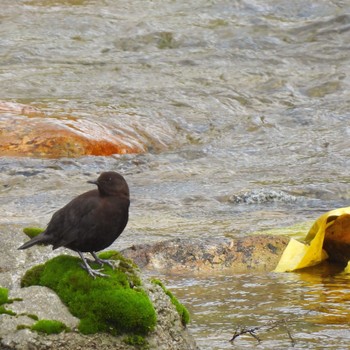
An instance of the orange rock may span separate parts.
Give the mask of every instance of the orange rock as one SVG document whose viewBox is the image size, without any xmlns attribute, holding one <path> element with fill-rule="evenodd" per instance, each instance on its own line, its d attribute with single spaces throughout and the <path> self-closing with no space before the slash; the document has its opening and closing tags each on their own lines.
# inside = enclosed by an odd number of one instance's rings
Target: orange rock
<svg viewBox="0 0 350 350">
<path fill-rule="evenodd" d="M 87 155 L 97 155 L 106 156 L 114 154 L 139 153 L 145 152 L 146 148 L 135 136 L 125 130 L 119 129 L 114 130 L 100 123 L 89 120 L 69 117 L 61 118 L 47 117 L 43 117 L 41 112 L 33 108 L 23 105 L 0 103 L 0 156 L 22 156 L 52 158 L 67 157 L 77 157 Z"/>
</svg>

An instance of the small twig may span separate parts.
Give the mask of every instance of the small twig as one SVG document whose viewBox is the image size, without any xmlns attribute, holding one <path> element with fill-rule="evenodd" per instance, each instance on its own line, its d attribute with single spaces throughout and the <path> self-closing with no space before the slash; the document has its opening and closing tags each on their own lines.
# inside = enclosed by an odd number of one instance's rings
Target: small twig
<svg viewBox="0 0 350 350">
<path fill-rule="evenodd" d="M 260 327 L 246 328 L 247 327 L 241 328 L 238 327 L 235 332 L 233 336 L 230 341 L 231 342 L 232 342 L 238 337 L 241 335 L 249 333 L 252 336 L 260 342 L 260 340 L 256 334 L 255 333 L 256 330 L 259 330 Z"/>
<path fill-rule="evenodd" d="M 292 336 L 292 335 L 288 326 L 287 321 L 286 319 L 283 319 L 286 330 L 290 340 L 293 348 L 296 343 L 293 337 Z"/>
<path fill-rule="evenodd" d="M 250 331 L 249 334 L 255 338 L 260 344 L 261 340 L 258 336 L 257 333 L 256 335 L 254 331 Z"/>
<path fill-rule="evenodd" d="M 267 332 L 275 328 L 279 327 L 283 325 L 294 348 L 295 343 L 296 343 L 292 335 L 287 322 L 288 321 L 293 318 L 289 317 L 288 319 L 287 317 L 280 320 L 277 320 L 271 321 L 264 325 L 260 326 L 250 327 L 251 328 L 245 327 L 237 327 L 234 334 L 230 340 L 231 343 L 237 338 L 242 335 L 247 334 L 251 335 L 253 337 L 259 342 L 261 342 L 261 340 L 257 334 L 255 333 L 258 331 L 266 330 L 264 331 Z"/>
</svg>

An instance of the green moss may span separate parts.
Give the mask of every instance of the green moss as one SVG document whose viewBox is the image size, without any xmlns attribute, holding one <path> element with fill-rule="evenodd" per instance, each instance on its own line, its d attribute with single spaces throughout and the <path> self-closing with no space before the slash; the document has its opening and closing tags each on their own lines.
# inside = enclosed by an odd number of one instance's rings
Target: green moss
<svg viewBox="0 0 350 350">
<path fill-rule="evenodd" d="M 0 308 L 0 314 L 7 314 L 13 316 L 14 316 L 17 314 L 11 310 L 6 309 L 5 307 L 1 305 Z"/>
<path fill-rule="evenodd" d="M 21 325 L 17 325 L 16 329 L 18 330 L 29 329 L 32 327 L 26 325 L 20 324 Z"/>
<path fill-rule="evenodd" d="M 29 238 L 32 238 L 38 235 L 44 231 L 44 229 L 35 227 L 27 227 L 29 228 L 24 228 L 23 231 Z"/>
<path fill-rule="evenodd" d="M 125 344 L 131 345 L 140 349 L 145 350 L 149 349 L 149 344 L 146 339 L 142 336 L 138 335 L 132 335 L 125 337 L 123 340 Z"/>
<path fill-rule="evenodd" d="M 176 47 L 177 46 L 172 33 L 170 32 L 162 32 L 161 34 L 160 32 L 159 38 L 158 45 L 157 45 L 159 49 L 172 49 Z"/>
<path fill-rule="evenodd" d="M 0 286 L 0 305 L 2 305 L 8 302 L 9 298 L 8 300 L 8 289 L 6 288 L 1 288 Z"/>
<path fill-rule="evenodd" d="M 209 22 L 207 26 L 208 28 L 213 29 L 218 28 L 216 27 L 228 26 L 229 23 L 225 20 L 221 19 L 216 19 L 209 21 Z"/>
<path fill-rule="evenodd" d="M 8 300 L 10 301 L 8 302 L 12 303 L 14 301 L 23 301 L 23 299 L 21 298 L 13 298 Z"/>
<path fill-rule="evenodd" d="M 8 290 L 9 289 L 0 287 L 0 314 L 7 314 L 15 317 L 16 313 L 12 311 L 5 308 L 4 305 L 5 304 L 12 303 L 12 300 L 8 298 Z"/>
<path fill-rule="evenodd" d="M 64 331 L 69 332 L 70 328 L 68 327 L 62 322 L 54 320 L 38 320 L 38 318 L 36 315 L 26 314 L 21 314 L 27 316 L 31 318 L 37 322 L 31 326 L 29 325 L 25 325 L 23 324 L 17 325 L 17 330 L 28 329 L 38 332 L 42 333 L 51 334 L 58 334 Z"/>
<path fill-rule="evenodd" d="M 107 257 L 121 261 L 120 267 L 113 269 L 105 264 L 103 272 L 110 278 L 99 277 L 93 280 L 79 265 L 81 259 L 71 256 L 59 256 L 46 262 L 44 265 L 40 265 L 27 271 L 21 282 L 22 286 L 38 285 L 48 287 L 55 291 L 60 298 L 67 306 L 72 314 L 80 319 L 79 330 L 86 335 L 98 332 L 107 332 L 113 334 L 130 333 L 143 335 L 154 329 L 156 322 L 156 314 L 152 304 L 145 292 L 136 288 L 132 288 L 133 285 L 140 286 L 141 282 L 129 262 L 116 252 L 100 254 L 101 259 Z M 98 264 L 92 264 L 92 268 L 99 268 Z"/>
<path fill-rule="evenodd" d="M 64 331 L 70 331 L 70 329 L 63 323 L 59 321 L 53 320 L 40 320 L 35 323 L 30 329 L 34 331 L 49 334 L 58 334 Z"/>
<path fill-rule="evenodd" d="M 39 319 L 37 315 L 31 314 L 26 314 L 26 316 L 36 321 L 40 320 Z"/>
<path fill-rule="evenodd" d="M 21 287 L 26 287 L 34 285 L 39 285 L 40 279 L 40 277 L 43 272 L 45 268 L 44 264 L 35 266 L 27 271 L 25 275 L 22 277 L 21 282 Z"/>
<path fill-rule="evenodd" d="M 190 316 L 189 312 L 185 306 L 181 304 L 175 296 L 168 290 L 166 288 L 161 281 L 157 279 L 153 279 L 152 282 L 153 283 L 160 286 L 163 290 L 169 297 L 172 303 L 176 308 L 176 309 L 179 314 L 180 315 L 182 324 L 185 326 L 190 322 Z"/>
<path fill-rule="evenodd" d="M 133 267 L 137 268 L 137 265 L 132 262 L 132 260 L 126 258 L 120 253 L 116 251 L 110 250 L 112 251 L 105 251 L 100 253 L 99 256 L 102 259 L 114 260 L 118 260 L 122 263 L 133 266 Z"/>
<path fill-rule="evenodd" d="M 107 251 L 99 254 L 99 258 L 109 260 L 113 260 L 118 261 L 119 265 L 118 264 L 118 268 L 128 276 L 129 283 L 131 288 L 141 286 L 141 281 L 138 275 L 134 272 L 138 267 L 133 261 L 124 257 L 123 256 L 123 255 L 116 251 Z"/>
</svg>

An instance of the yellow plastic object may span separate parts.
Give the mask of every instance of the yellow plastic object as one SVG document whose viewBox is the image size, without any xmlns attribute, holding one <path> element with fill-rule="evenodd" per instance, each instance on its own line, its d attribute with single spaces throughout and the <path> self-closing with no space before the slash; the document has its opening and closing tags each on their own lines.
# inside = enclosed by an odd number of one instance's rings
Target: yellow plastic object
<svg viewBox="0 0 350 350">
<path fill-rule="evenodd" d="M 349 261 L 343 272 L 346 274 L 350 274 L 350 261 Z"/>
<path fill-rule="evenodd" d="M 323 249 L 323 245 L 328 227 L 333 225 L 338 217 L 344 214 L 350 214 L 350 207 L 344 207 L 346 208 L 341 208 L 330 211 L 324 214 L 317 219 L 309 231 L 305 239 L 306 243 L 305 244 L 292 239 L 290 241 L 283 253 L 279 262 L 274 272 L 281 272 L 292 271 L 303 268 L 316 265 L 328 258 L 328 254 Z M 337 242 L 345 241 L 343 235 L 343 238 Z M 332 230 L 329 230 L 329 235 L 331 235 Z M 334 237 L 330 237 L 330 239 L 334 239 Z M 348 270 L 350 270 L 349 266 Z"/>
<path fill-rule="evenodd" d="M 277 272 L 281 272 L 292 271 L 296 269 L 303 257 L 306 253 L 308 248 L 308 246 L 298 241 L 293 238 L 291 238 L 281 257 L 277 266 L 274 271 Z"/>
</svg>

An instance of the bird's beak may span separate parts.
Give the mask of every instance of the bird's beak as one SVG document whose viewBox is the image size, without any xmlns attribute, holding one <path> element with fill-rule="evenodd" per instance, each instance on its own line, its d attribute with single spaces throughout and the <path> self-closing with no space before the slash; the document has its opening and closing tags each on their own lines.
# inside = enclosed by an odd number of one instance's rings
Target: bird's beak
<svg viewBox="0 0 350 350">
<path fill-rule="evenodd" d="M 91 180 L 87 181 L 87 183 L 98 185 L 98 181 L 96 180 Z"/>
</svg>

